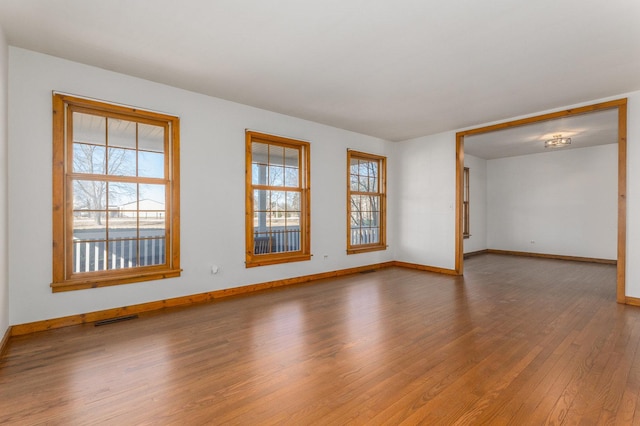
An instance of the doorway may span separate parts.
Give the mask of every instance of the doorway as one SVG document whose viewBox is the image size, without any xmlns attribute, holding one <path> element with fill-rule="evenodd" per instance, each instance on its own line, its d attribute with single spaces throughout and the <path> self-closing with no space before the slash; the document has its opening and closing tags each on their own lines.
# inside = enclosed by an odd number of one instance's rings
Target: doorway
<svg viewBox="0 0 640 426">
<path fill-rule="evenodd" d="M 563 118 L 578 116 L 605 110 L 617 110 L 618 172 L 617 223 L 617 272 L 616 299 L 618 303 L 627 303 L 626 296 L 625 274 L 626 264 L 626 164 L 627 148 L 626 144 L 627 122 L 627 98 L 621 99 L 541 115 L 458 132 L 456 136 L 456 203 L 455 252 L 455 272 L 462 276 L 464 268 L 463 222 L 464 184 L 464 141 L 465 137 L 540 123 Z"/>
</svg>

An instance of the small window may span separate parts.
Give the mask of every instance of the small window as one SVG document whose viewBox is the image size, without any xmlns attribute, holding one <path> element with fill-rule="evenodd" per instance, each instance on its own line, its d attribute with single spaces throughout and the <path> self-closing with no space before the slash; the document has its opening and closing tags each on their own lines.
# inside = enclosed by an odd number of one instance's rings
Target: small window
<svg viewBox="0 0 640 426">
<path fill-rule="evenodd" d="M 306 260 L 310 260 L 310 190 L 309 143 L 301 141 L 254 132 L 246 131 L 246 266 L 250 267 Z"/>
<path fill-rule="evenodd" d="M 347 254 L 386 249 L 386 157 L 353 151 L 347 151 L 348 172 L 347 191 L 347 203 L 348 207 L 347 218 L 348 223 Z"/>
<path fill-rule="evenodd" d="M 469 184 L 470 172 L 468 167 L 463 168 L 463 238 L 470 238 L 470 227 L 469 204 L 470 197 L 469 188 Z"/>
<path fill-rule="evenodd" d="M 53 281 L 51 285 L 54 292 L 161 279 L 180 275 L 179 242 L 179 121 L 176 117 L 54 93 L 53 103 Z"/>
</svg>

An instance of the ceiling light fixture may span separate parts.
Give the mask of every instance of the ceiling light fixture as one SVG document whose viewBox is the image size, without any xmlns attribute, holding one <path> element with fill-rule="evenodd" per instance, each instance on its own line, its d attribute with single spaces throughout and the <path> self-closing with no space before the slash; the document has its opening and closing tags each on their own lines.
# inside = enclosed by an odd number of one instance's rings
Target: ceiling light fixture
<svg viewBox="0 0 640 426">
<path fill-rule="evenodd" d="M 564 147 L 571 144 L 571 138 L 563 138 L 561 134 L 557 134 L 559 135 L 554 135 L 553 138 L 545 141 L 545 148 L 555 148 Z"/>
</svg>

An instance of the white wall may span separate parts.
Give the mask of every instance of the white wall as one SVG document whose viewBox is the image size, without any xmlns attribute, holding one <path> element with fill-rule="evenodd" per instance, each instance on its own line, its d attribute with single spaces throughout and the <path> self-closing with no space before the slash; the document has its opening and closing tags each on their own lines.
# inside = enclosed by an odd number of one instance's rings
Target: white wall
<svg viewBox="0 0 640 426">
<path fill-rule="evenodd" d="M 8 238 L 7 215 L 8 206 L 7 185 L 8 175 L 7 171 L 8 165 L 8 129 L 7 131 L 8 119 L 7 105 L 8 99 L 8 46 L 2 29 L 0 26 L 0 339 L 4 336 L 10 324 L 10 313 L 8 271 Z"/>
<path fill-rule="evenodd" d="M 487 207 L 488 247 L 493 249 L 607 259 L 617 259 L 617 172 L 618 144 L 600 146 L 497 159 L 487 161 Z"/>
<path fill-rule="evenodd" d="M 465 153 L 464 158 L 465 167 L 469 167 L 469 184 L 470 188 L 469 192 L 470 198 L 469 203 L 470 219 L 470 237 L 464 240 L 464 253 L 468 253 L 487 249 L 487 202 L 486 189 L 487 161 L 481 158 L 469 155 Z"/>
<path fill-rule="evenodd" d="M 198 94 L 17 48 L 11 47 L 9 51 L 9 146 L 11 157 L 9 168 L 9 243 L 11 324 L 18 324 L 274 280 L 348 268 L 393 260 L 394 233 L 393 224 L 389 224 L 389 250 L 346 256 L 346 148 L 389 156 L 390 186 L 395 174 L 390 142 Z M 49 286 L 51 279 L 51 90 L 105 100 L 178 115 L 181 119 L 181 264 L 184 270 L 181 278 L 52 294 Z M 311 141 L 311 261 L 245 269 L 244 264 L 244 128 Z M 397 216 L 394 194 L 389 197 L 389 217 Z M 210 275 L 210 269 L 214 263 L 222 267 L 218 275 Z"/>
<path fill-rule="evenodd" d="M 455 158 L 455 132 L 447 132 L 402 142 L 395 145 L 394 157 L 397 174 L 393 176 L 393 188 L 398 204 L 396 211 L 396 260 L 447 269 L 455 269 Z"/>
<path fill-rule="evenodd" d="M 627 220 L 626 259 L 626 295 L 635 298 L 640 298 L 640 262 L 636 261 L 640 258 L 640 90 L 627 95 L 628 100 L 627 131 L 627 210 L 626 214 Z"/>
</svg>

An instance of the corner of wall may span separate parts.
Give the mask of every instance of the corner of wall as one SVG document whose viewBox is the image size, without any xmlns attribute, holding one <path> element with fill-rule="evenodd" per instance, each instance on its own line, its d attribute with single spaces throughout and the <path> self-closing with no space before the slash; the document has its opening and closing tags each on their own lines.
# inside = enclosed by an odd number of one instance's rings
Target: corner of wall
<svg viewBox="0 0 640 426">
<path fill-rule="evenodd" d="M 4 336 L 9 329 L 9 295 L 8 272 L 8 248 L 7 244 L 8 224 L 7 220 L 8 206 L 8 188 L 7 184 L 8 178 L 8 129 L 8 45 L 2 27 L 0 27 L 0 336 Z"/>
</svg>

